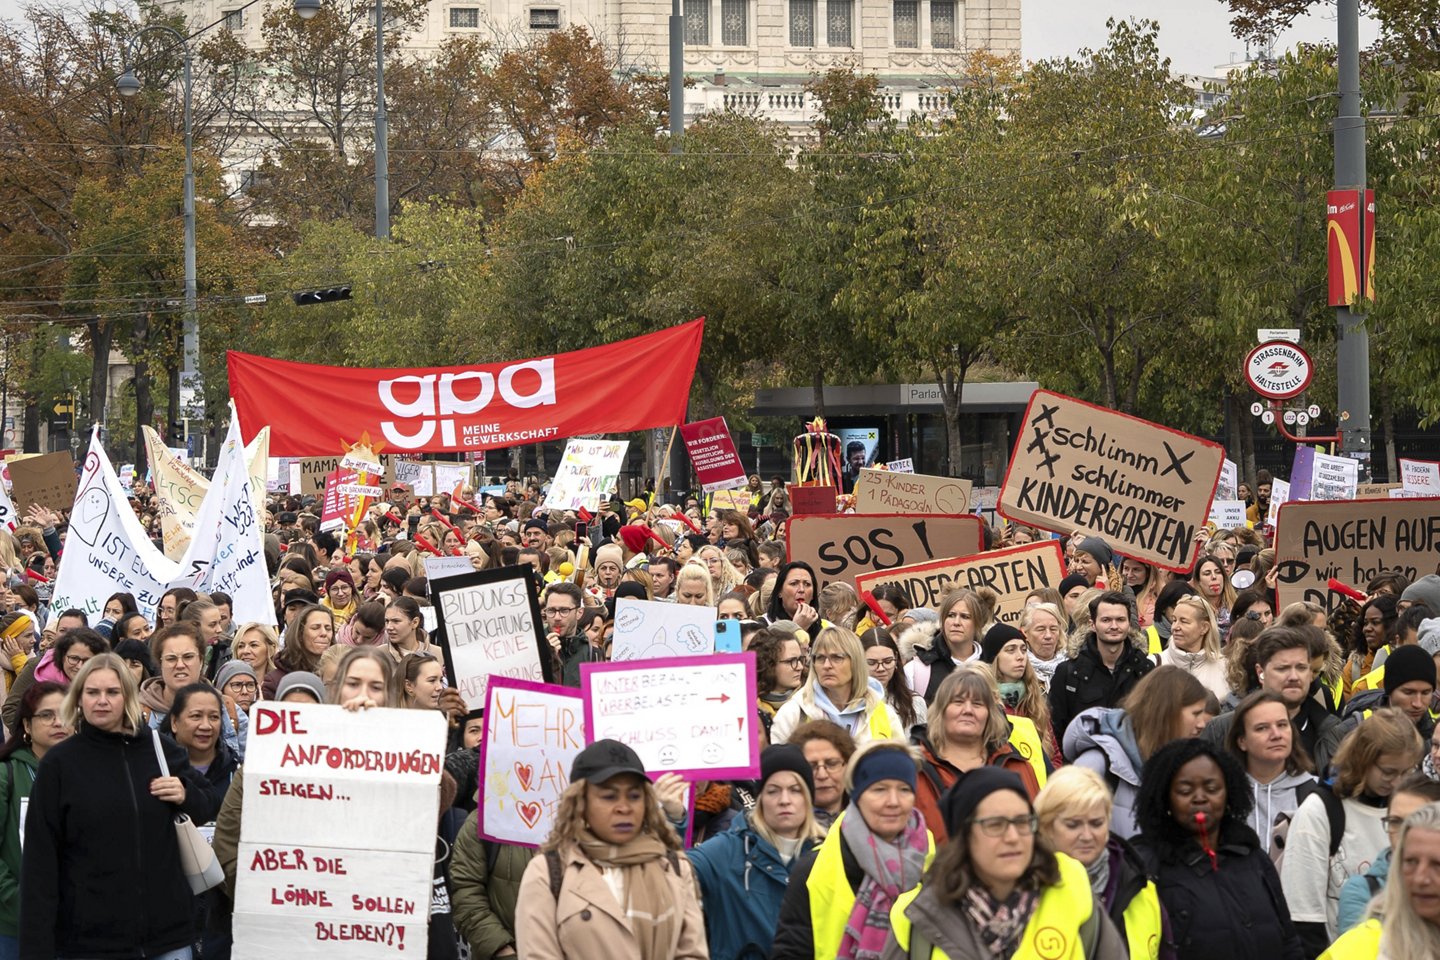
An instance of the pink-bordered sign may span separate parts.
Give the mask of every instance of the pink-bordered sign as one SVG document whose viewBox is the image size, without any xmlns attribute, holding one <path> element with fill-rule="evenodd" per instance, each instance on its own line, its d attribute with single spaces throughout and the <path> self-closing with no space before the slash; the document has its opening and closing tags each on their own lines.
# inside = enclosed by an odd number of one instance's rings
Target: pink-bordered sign
<svg viewBox="0 0 1440 960">
<path fill-rule="evenodd" d="M 477 822 L 480 839 L 536 848 L 551 833 L 556 805 L 568 782 L 573 759 L 587 743 L 585 709 L 580 692 L 572 688 L 495 675 L 488 684 L 478 768 Z"/>
<path fill-rule="evenodd" d="M 580 665 L 586 731 L 591 740 L 616 739 L 635 750 L 650 774 L 673 773 L 698 779 L 753 779 L 759 775 L 759 747 L 757 733 L 755 658 L 751 652 L 690 658 L 667 658 L 619 663 L 585 663 Z"/>
</svg>

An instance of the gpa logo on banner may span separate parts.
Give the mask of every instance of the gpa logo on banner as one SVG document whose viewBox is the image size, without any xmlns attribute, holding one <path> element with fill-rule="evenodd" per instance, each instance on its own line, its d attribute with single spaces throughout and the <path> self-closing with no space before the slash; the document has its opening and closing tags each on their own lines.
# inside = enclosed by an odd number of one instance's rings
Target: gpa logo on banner
<svg viewBox="0 0 1440 960">
<path fill-rule="evenodd" d="M 438 425 L 442 442 L 449 447 L 457 444 L 455 415 L 472 415 L 484 410 L 498 392 L 504 402 L 514 408 L 528 408 L 556 404 L 554 358 L 517 363 L 504 367 L 497 378 L 488 371 L 403 376 L 378 382 L 378 396 L 388 411 L 409 422 L 382 421 L 381 429 L 388 442 L 399 448 L 412 449 L 424 446 L 431 441 Z M 416 393 L 415 399 L 408 400 L 396 398 L 396 385 L 402 385 L 406 394 L 412 386 Z M 532 385 L 526 376 L 517 386 L 516 376 L 525 372 L 533 373 L 537 379 Z M 474 394 L 468 397 L 457 396 L 457 387 L 463 393 L 473 388 Z"/>
</svg>

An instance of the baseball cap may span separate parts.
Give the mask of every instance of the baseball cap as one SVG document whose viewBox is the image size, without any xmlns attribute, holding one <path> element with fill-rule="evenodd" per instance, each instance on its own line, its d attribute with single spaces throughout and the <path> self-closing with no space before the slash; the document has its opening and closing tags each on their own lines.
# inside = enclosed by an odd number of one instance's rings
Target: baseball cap
<svg viewBox="0 0 1440 960">
<path fill-rule="evenodd" d="M 570 777 L 571 782 L 582 780 L 596 784 L 601 784 L 620 774 L 630 773 L 645 777 L 644 768 L 636 752 L 627 745 L 611 739 L 603 739 L 589 745 L 578 754 L 573 762 Z"/>
</svg>

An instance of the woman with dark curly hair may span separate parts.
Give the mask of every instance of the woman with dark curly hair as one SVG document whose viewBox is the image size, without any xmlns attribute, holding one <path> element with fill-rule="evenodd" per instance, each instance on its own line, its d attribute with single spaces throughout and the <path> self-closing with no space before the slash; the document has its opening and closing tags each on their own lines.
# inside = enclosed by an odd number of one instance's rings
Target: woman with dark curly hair
<svg viewBox="0 0 1440 960">
<path fill-rule="evenodd" d="M 1132 843 L 1154 880 L 1171 925 L 1169 947 L 1176 960 L 1303 960 L 1301 941 L 1291 921 L 1278 874 L 1247 821 L 1253 803 L 1244 769 L 1222 746 L 1195 738 L 1172 741 L 1155 752 L 1146 763 L 1134 813 L 1141 833 Z"/>
</svg>

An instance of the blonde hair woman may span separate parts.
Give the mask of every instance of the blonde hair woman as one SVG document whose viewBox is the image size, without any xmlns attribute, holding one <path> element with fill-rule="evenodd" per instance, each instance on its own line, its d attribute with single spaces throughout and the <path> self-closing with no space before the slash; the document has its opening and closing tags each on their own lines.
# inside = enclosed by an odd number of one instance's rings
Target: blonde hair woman
<svg viewBox="0 0 1440 960">
<path fill-rule="evenodd" d="M 685 563 L 677 574 L 674 589 L 674 601 L 679 604 L 706 606 L 714 606 L 714 591 L 711 576 L 703 564 L 695 561 Z"/>
<path fill-rule="evenodd" d="M 1025 636 L 1030 663 L 1043 688 L 1048 692 L 1051 679 L 1057 667 L 1067 658 L 1065 634 L 1069 621 L 1058 604 L 1047 602 L 1040 602 L 1025 608 L 1019 626 Z"/>
<path fill-rule="evenodd" d="M 771 742 L 787 742 L 791 733 L 801 724 L 809 720 L 822 719 L 831 721 L 849 732 L 858 745 L 877 740 L 904 739 L 906 733 L 898 716 L 886 700 L 884 690 L 877 682 L 872 684 L 859 638 L 850 630 L 832 626 L 821 629 L 810 646 L 811 670 L 801 689 L 780 708 L 775 717 L 770 734 Z"/>
<path fill-rule="evenodd" d="M 697 876 L 706 906 L 707 940 L 712 957 L 739 957 L 765 954 L 773 942 L 792 863 L 822 841 L 826 832 L 814 816 L 813 771 L 799 745 L 777 744 L 766 748 L 761 755 L 760 791 L 754 809 L 740 816 L 732 828 L 693 847 L 688 855 Z"/>
<path fill-rule="evenodd" d="M 728 559 L 722 548 L 708 543 L 695 553 L 695 557 L 707 570 L 711 578 L 713 595 L 718 596 L 735 589 L 744 584 L 744 578 Z"/>
<path fill-rule="evenodd" d="M 1090 769 L 1069 764 L 1055 772 L 1033 803 L 1039 823 L 1038 835 L 1049 849 L 1071 856 L 1086 868 L 1094 893 L 1128 946 L 1131 959 L 1156 958 L 1162 934 L 1162 912 L 1157 889 L 1140 857 L 1127 841 L 1110 832 L 1113 798 L 1101 775 Z"/>
<path fill-rule="evenodd" d="M 634 750 L 616 740 L 599 740 L 585 748 L 573 760 L 569 785 L 560 798 L 552 832 L 525 870 L 516 902 L 515 948 L 519 956 L 552 958 L 631 957 L 643 960 L 703 960 L 708 957 L 703 920 L 692 867 L 679 851 L 680 841 L 663 814 L 659 797 Z"/>
<path fill-rule="evenodd" d="M 1344 934 L 1321 956 L 1319 960 L 1370 960 L 1374 958 L 1440 957 L 1440 915 L 1435 908 L 1433 865 L 1440 856 L 1440 803 L 1430 803 L 1408 816 L 1401 826 L 1384 890 L 1369 904 L 1366 921 Z"/>
<path fill-rule="evenodd" d="M 1175 666 L 1194 676 L 1221 702 L 1232 694 L 1226 660 L 1221 650 L 1219 626 L 1213 607 L 1199 595 L 1189 594 L 1177 600 L 1170 617 L 1171 633 L 1169 644 L 1160 654 L 1159 664 Z"/>
<path fill-rule="evenodd" d="M 262 679 L 276 667 L 276 660 L 279 650 L 279 639 L 273 626 L 258 622 L 246 622 L 237 629 L 232 646 L 233 659 L 244 661 L 250 665 L 258 678 Z"/>
</svg>

